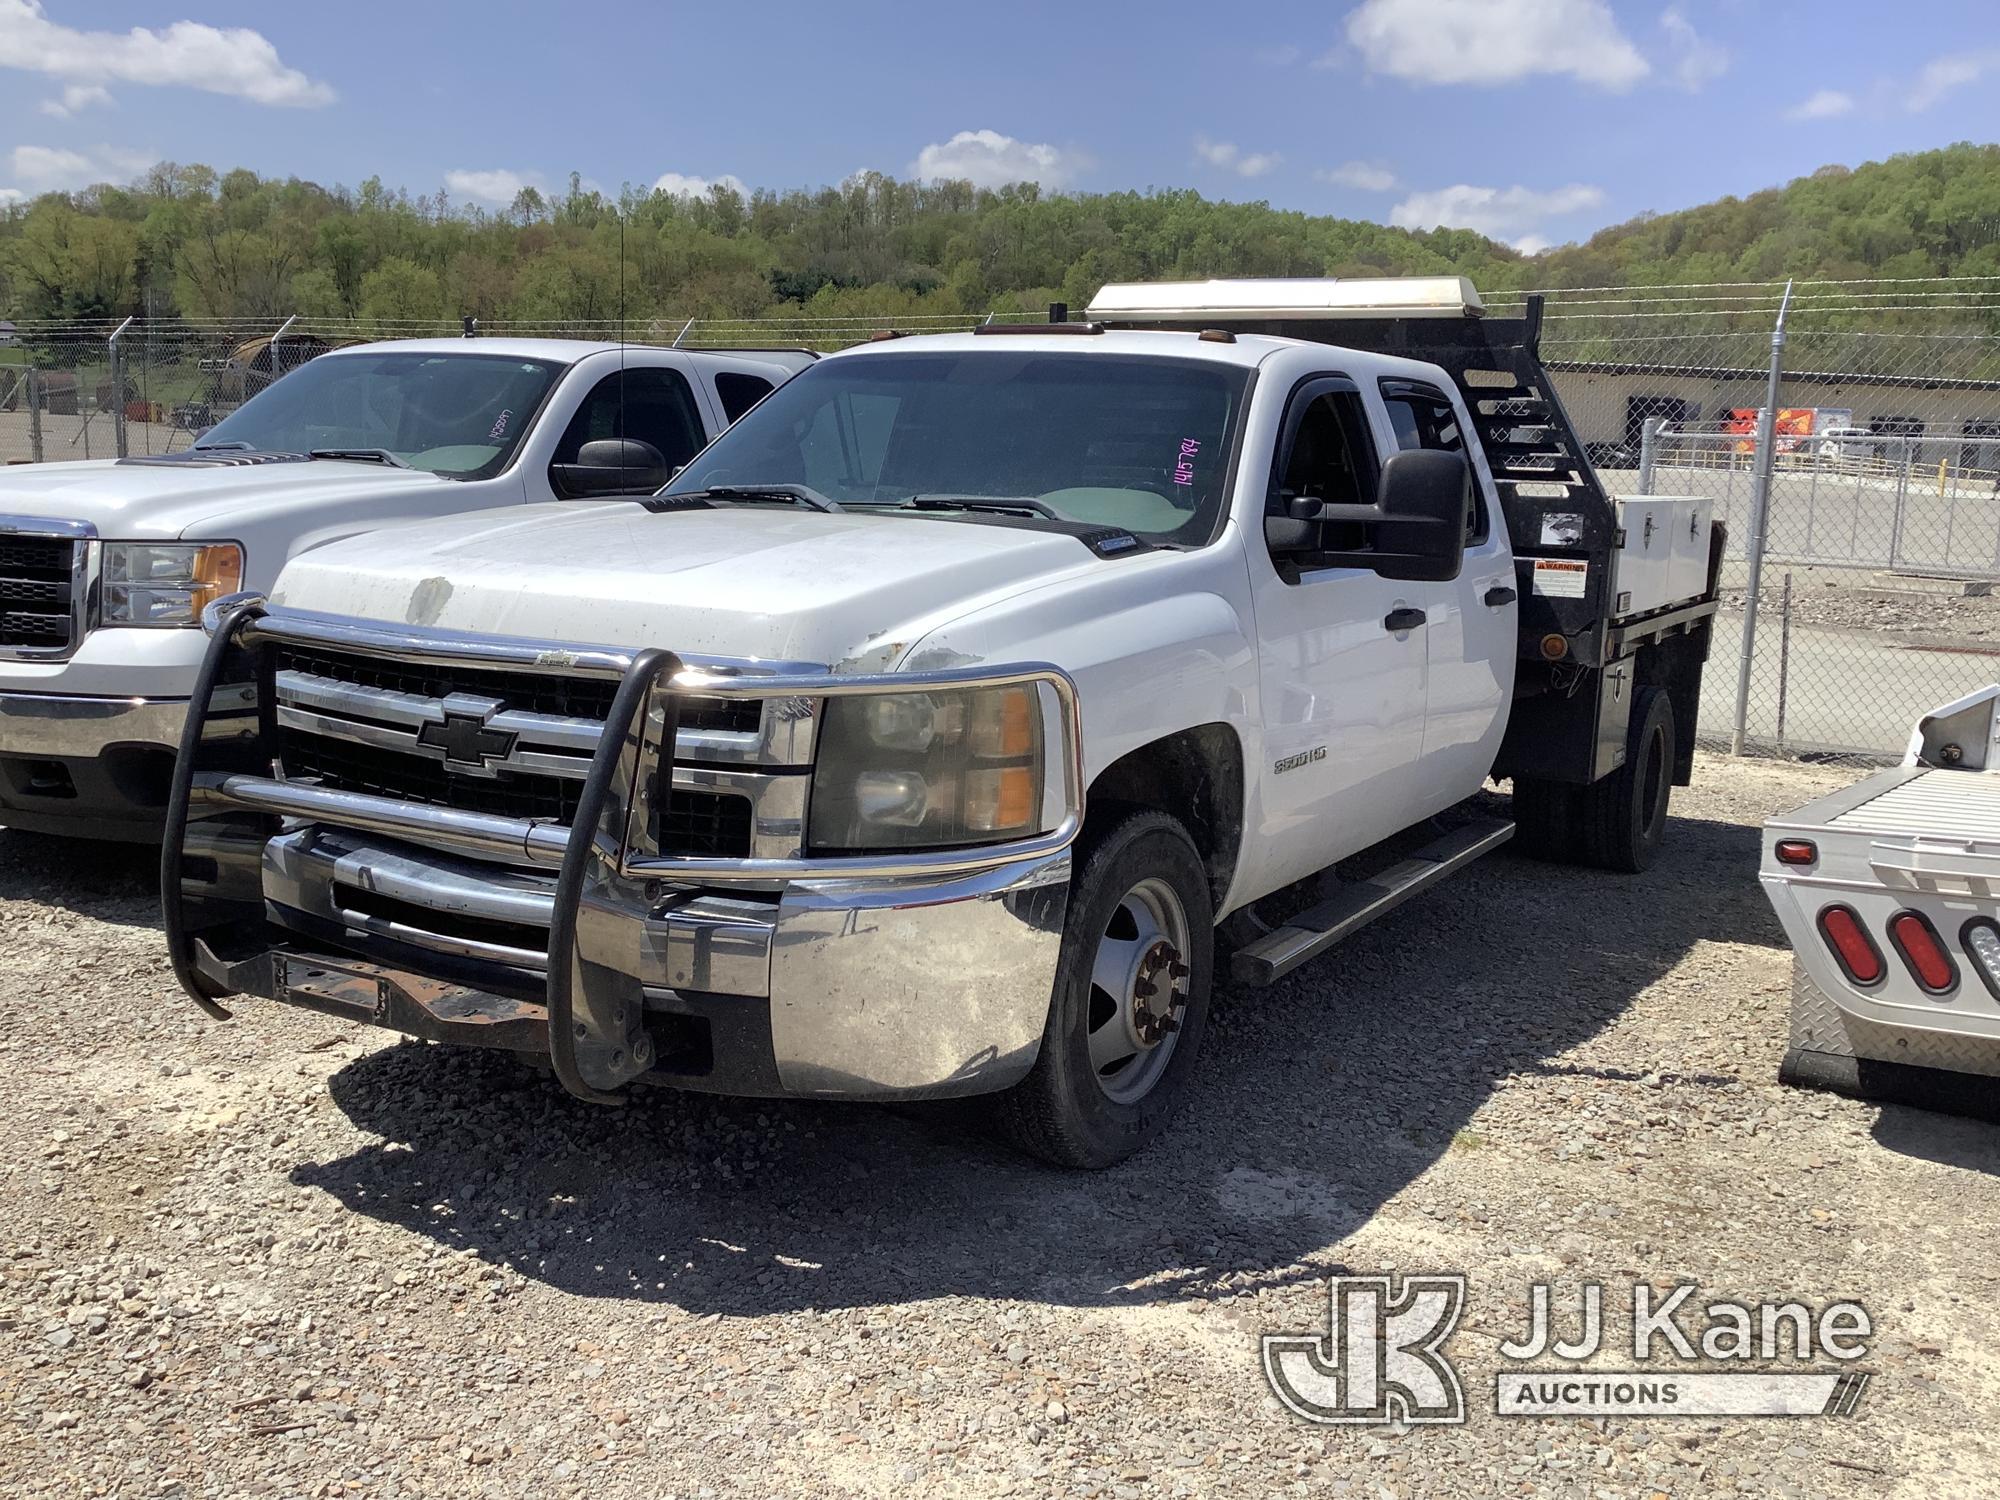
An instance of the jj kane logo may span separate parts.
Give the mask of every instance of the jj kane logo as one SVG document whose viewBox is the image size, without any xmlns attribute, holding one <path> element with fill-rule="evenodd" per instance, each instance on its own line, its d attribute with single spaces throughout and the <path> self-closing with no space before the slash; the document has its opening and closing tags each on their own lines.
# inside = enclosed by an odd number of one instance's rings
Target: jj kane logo
<svg viewBox="0 0 2000 1500">
<path fill-rule="evenodd" d="M 1636 1368 L 1602 1369 L 1582 1365 L 1607 1352 L 1604 1285 L 1584 1282 L 1578 1290 L 1574 1318 L 1559 1326 L 1553 1288 L 1540 1282 L 1530 1288 L 1530 1322 L 1523 1334 L 1497 1346 L 1503 1365 L 1495 1380 L 1494 1409 L 1497 1415 L 1846 1416 L 1856 1411 L 1870 1375 L 1851 1366 L 1865 1354 L 1874 1329 L 1866 1308 L 1850 1300 L 1815 1307 L 1791 1300 L 1750 1304 L 1720 1299 L 1697 1305 L 1698 1288 L 1688 1283 L 1661 1293 L 1644 1282 L 1629 1287 L 1629 1352 Z M 1279 1401 L 1294 1414 L 1313 1423 L 1457 1424 L 1466 1421 L 1467 1405 L 1459 1375 L 1445 1348 L 1465 1311 L 1466 1277 L 1452 1274 L 1332 1277 L 1326 1330 L 1263 1337 L 1263 1373 Z"/>
</svg>

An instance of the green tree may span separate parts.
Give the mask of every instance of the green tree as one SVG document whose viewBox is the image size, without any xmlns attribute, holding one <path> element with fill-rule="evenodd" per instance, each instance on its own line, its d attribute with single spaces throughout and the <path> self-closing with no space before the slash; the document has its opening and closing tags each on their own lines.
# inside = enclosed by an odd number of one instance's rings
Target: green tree
<svg viewBox="0 0 2000 1500">
<path fill-rule="evenodd" d="M 396 325 L 440 322 L 445 318 L 440 279 L 435 271 L 408 259 L 393 257 L 385 260 L 362 278 L 360 289 L 361 317 L 378 324 Z"/>
</svg>

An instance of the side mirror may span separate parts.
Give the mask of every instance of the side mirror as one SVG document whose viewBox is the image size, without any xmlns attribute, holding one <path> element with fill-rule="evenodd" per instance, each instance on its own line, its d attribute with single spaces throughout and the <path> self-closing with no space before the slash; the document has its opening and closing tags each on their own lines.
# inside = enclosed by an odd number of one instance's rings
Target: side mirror
<svg viewBox="0 0 2000 1500">
<path fill-rule="evenodd" d="M 590 440 L 581 446 L 575 463 L 550 465 L 551 480 L 562 493 L 574 497 L 606 497 L 622 495 L 650 495 L 664 486 L 671 476 L 664 455 L 654 446 L 636 438 Z"/>
<path fill-rule="evenodd" d="M 1447 581 L 1457 577 L 1462 568 L 1467 517 L 1472 497 L 1472 473 L 1465 454 L 1432 450 L 1414 450 L 1394 453 L 1382 467 L 1375 506 L 1382 518 L 1373 526 L 1371 567 L 1384 578 L 1412 581 Z"/>
</svg>

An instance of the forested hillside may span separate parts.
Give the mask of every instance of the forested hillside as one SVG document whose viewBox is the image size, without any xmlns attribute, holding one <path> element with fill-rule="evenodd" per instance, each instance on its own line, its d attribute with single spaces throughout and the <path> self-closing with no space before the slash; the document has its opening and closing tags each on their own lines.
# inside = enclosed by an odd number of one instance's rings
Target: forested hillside
<svg viewBox="0 0 2000 1500">
<path fill-rule="evenodd" d="M 560 323 L 615 317 L 622 288 L 629 317 L 958 313 L 1063 300 L 1080 306 L 1104 280 L 1219 275 L 1344 275 L 1464 272 L 1484 290 L 1774 278 L 2000 274 L 2000 146 L 1962 145 L 1854 168 L 1830 167 L 1778 189 L 1633 221 L 1532 259 L 1469 231 L 1420 232 L 1204 198 L 1188 190 L 1050 195 L 1027 185 L 981 192 L 962 182 L 908 183 L 872 175 L 832 188 L 741 194 L 720 186 L 701 199 L 631 191 L 616 199 L 578 185 L 550 197 L 527 189 L 501 213 L 388 189 L 372 178 L 356 190 L 164 163 L 133 184 L 43 196 L 0 215 L 0 315 L 20 321 L 147 314 L 235 322 L 297 314 L 399 325 L 476 316 Z"/>
</svg>

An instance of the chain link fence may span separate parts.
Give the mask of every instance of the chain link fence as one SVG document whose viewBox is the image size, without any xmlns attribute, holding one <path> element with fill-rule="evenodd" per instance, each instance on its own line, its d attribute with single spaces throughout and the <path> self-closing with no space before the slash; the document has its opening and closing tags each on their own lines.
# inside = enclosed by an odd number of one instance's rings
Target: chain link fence
<svg viewBox="0 0 2000 1500">
<path fill-rule="evenodd" d="M 1724 590 L 1701 720 L 1704 743 L 1743 751 L 1869 762 L 1900 754 L 1917 715 L 2000 674 L 2000 277 L 1572 289 L 1547 294 L 1541 347 L 1576 428 L 1612 494 L 1709 495 L 1728 530 Z M 137 319 L 97 324 L 20 327 L 0 355 L 0 463 L 32 462 L 174 452 L 282 375 L 330 349 L 369 339 L 460 334 L 457 324 L 286 321 L 232 327 Z M 905 332 L 953 331 L 982 320 L 958 315 L 835 318 L 805 314 L 755 319 L 658 319 L 643 323 L 485 324 L 485 334 L 556 335 L 702 348 L 844 348 L 890 324 Z M 1492 312 L 1518 313 L 1521 294 L 1488 297 Z M 1781 313 L 1775 404 L 1767 400 Z"/>
</svg>

